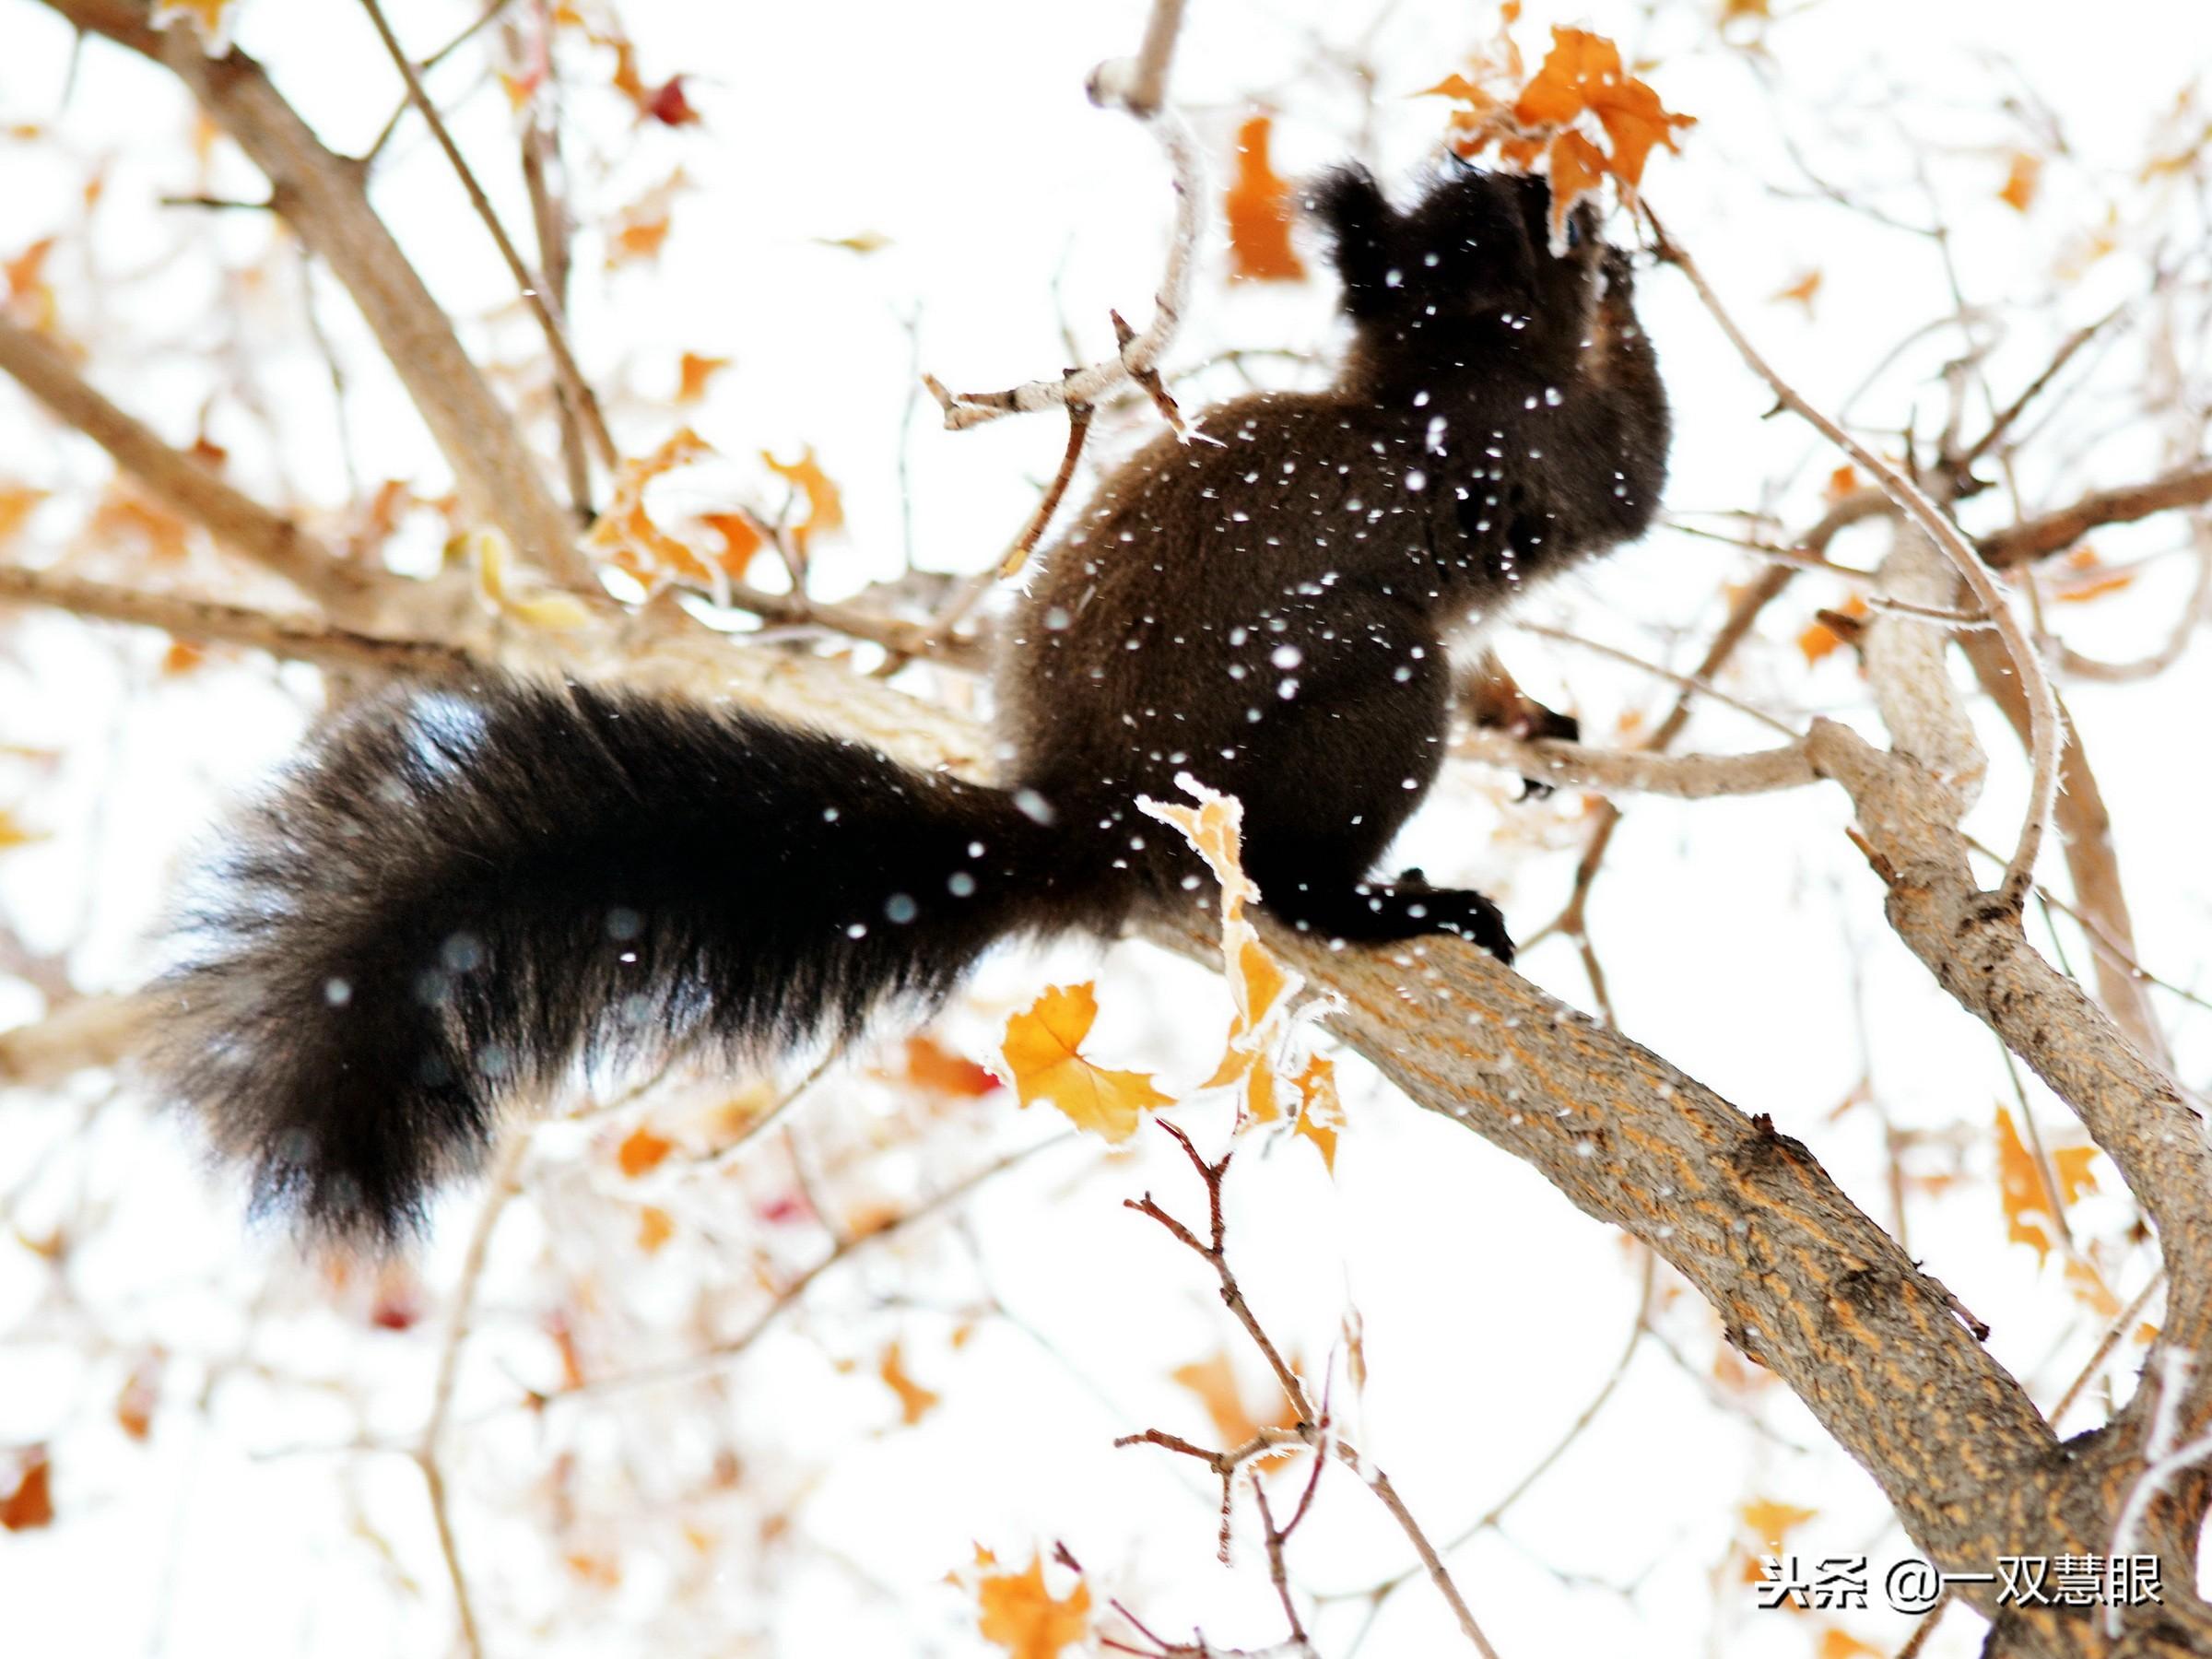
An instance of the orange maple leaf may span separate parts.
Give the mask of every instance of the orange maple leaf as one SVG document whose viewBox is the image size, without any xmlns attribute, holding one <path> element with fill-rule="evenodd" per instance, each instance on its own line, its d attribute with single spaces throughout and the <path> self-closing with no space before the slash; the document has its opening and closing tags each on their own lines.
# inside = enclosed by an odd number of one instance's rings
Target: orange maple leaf
<svg viewBox="0 0 2212 1659">
<path fill-rule="evenodd" d="M 1660 146 L 1678 151 L 1675 130 L 1694 124 L 1694 118 L 1667 112 L 1651 87 L 1626 73 L 1617 45 L 1604 37 L 1580 29 L 1554 27 L 1552 51 L 1514 105 L 1513 114 L 1524 125 L 1565 125 L 1586 111 L 1595 115 L 1611 141 L 1611 153 L 1603 169 L 1631 189 L 1640 183 L 1651 149 Z"/>
<path fill-rule="evenodd" d="M 1238 131 L 1234 178 L 1225 193 L 1225 209 L 1230 245 L 1232 279 L 1299 280 L 1306 272 L 1289 240 L 1292 219 L 1289 187 L 1273 170 L 1268 157 L 1272 117 L 1263 113 L 1246 119 Z"/>
<path fill-rule="evenodd" d="M 1084 1641 L 1088 1633 L 1090 1601 L 1088 1587 L 1079 1582 L 1065 1599 L 1054 1599 L 1044 1583 L 1041 1559 L 1033 1556 L 1030 1567 L 1021 1574 L 985 1571 L 978 1583 L 979 1630 L 984 1639 L 1006 1649 L 1013 1659 L 1056 1659 L 1066 1646 Z M 988 1553 L 979 1550 L 979 1559 Z"/>
<path fill-rule="evenodd" d="M 1088 982 L 1076 986 L 1048 988 L 1029 1009 L 1009 1018 L 1002 1046 L 1006 1067 L 1023 1108 L 1046 1100 L 1078 1126 L 1116 1143 L 1127 1140 L 1138 1125 L 1140 1113 L 1172 1102 L 1140 1074 L 1100 1067 L 1078 1052 L 1096 1020 L 1098 1011 L 1094 985 Z"/>
</svg>

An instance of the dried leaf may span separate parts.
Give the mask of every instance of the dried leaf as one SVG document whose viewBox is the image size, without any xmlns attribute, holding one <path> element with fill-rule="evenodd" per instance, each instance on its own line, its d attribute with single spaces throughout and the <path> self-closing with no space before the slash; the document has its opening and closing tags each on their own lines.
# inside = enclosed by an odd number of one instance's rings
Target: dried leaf
<svg viewBox="0 0 2212 1659">
<path fill-rule="evenodd" d="M 18 1454 L 18 1473 L 14 1486 L 0 1497 L 0 1527 L 11 1531 L 25 1531 L 51 1525 L 55 1514 L 51 1493 L 51 1462 L 45 1447 L 38 1444 Z"/>
<path fill-rule="evenodd" d="M 1748 1534 L 1763 1545 L 1778 1546 L 1791 1529 L 1816 1517 L 1819 1512 L 1814 1509 L 1795 1507 L 1763 1499 L 1749 1500 L 1739 1507 L 1739 1515 Z"/>
<path fill-rule="evenodd" d="M 877 1374 L 900 1399 L 902 1424 L 913 1426 L 942 1400 L 940 1394 L 915 1382 L 905 1370 L 900 1342 L 894 1340 L 885 1350 L 879 1361 Z"/>
<path fill-rule="evenodd" d="M 1695 124 L 1693 118 L 1666 112 L 1653 90 L 1624 71 L 1617 46 L 1608 39 L 1582 29 L 1554 27 L 1552 50 L 1514 104 L 1513 115 L 1524 126 L 1563 126 L 1586 111 L 1595 115 L 1611 141 L 1611 155 L 1603 160 L 1603 170 L 1632 188 L 1640 183 L 1651 149 L 1659 146 L 1677 150 L 1675 130 Z"/>
<path fill-rule="evenodd" d="M 656 1134 L 641 1123 L 619 1144 L 617 1153 L 618 1165 L 626 1177 L 636 1179 L 649 1172 L 664 1161 L 673 1148 L 673 1142 Z"/>
<path fill-rule="evenodd" d="M 761 451 L 761 459 L 769 468 L 801 488 L 807 505 L 807 516 L 789 530 L 792 542 L 803 557 L 814 534 L 840 529 L 845 523 L 841 494 L 834 483 L 823 473 L 809 444 L 794 463 L 780 463 L 770 452 Z"/>
<path fill-rule="evenodd" d="M 48 498 L 49 492 L 22 486 L 0 487 L 0 547 L 4 547 L 22 531 L 35 509 Z"/>
<path fill-rule="evenodd" d="M 1053 1599 L 1044 1583 L 1041 1559 L 1033 1557 L 1030 1569 L 1020 1574 L 984 1572 L 977 1586 L 980 1632 L 985 1640 L 1002 1647 L 1015 1659 L 1056 1659 L 1066 1646 L 1084 1641 L 1088 1633 L 1090 1600 L 1088 1587 L 1079 1582 L 1065 1599 Z M 979 1547 L 979 1561 L 987 1559 Z"/>
<path fill-rule="evenodd" d="M 679 359 L 679 380 L 675 400 L 678 406 L 695 404 L 702 399 L 710 382 L 718 372 L 728 366 L 732 359 L 724 357 L 710 357 L 686 350 Z"/>
<path fill-rule="evenodd" d="M 1339 1134 L 1344 1124 L 1343 1105 L 1335 1085 L 1334 1061 L 1315 1054 L 1295 1081 L 1300 1102 L 1294 1132 L 1315 1144 L 1332 1177 Z"/>
<path fill-rule="evenodd" d="M 645 489 L 654 479 L 713 452 L 688 426 L 678 430 L 646 457 L 624 461 L 618 469 L 612 499 L 585 538 L 585 547 L 648 584 L 672 575 L 711 583 L 716 573 L 697 551 L 659 526 L 645 506 Z"/>
<path fill-rule="evenodd" d="M 1841 636 L 1824 622 L 1815 621 L 1801 631 L 1797 639 L 1798 647 L 1808 665 L 1817 663 L 1835 652 L 1841 643 Z M 1840 615 L 1863 618 L 1870 614 L 1865 599 L 1854 594 L 1841 606 L 1834 607 Z"/>
<path fill-rule="evenodd" d="M 1813 312 L 1815 299 L 1823 282 L 1823 274 L 1818 267 L 1806 272 L 1793 282 L 1770 296 L 1771 302 L 1794 301 L 1803 306 L 1808 316 Z"/>
<path fill-rule="evenodd" d="M 1289 185 L 1273 171 L 1269 156 L 1272 117 L 1263 113 L 1245 119 L 1238 132 L 1233 177 L 1226 192 L 1224 202 L 1230 248 L 1231 279 L 1256 280 L 1300 280 L 1306 272 L 1291 243 L 1292 209 Z"/>
<path fill-rule="evenodd" d="M 1998 193 L 1998 198 L 2022 214 L 2028 212 L 2039 189 L 2043 162 L 2041 158 L 2026 152 L 2015 152 L 2009 159 L 2007 177 Z"/>
<path fill-rule="evenodd" d="M 1088 982 L 1076 986 L 1048 988 L 1030 1008 L 1009 1019 L 1002 1046 L 1008 1073 L 1024 1108 L 1047 1100 L 1078 1126 L 1116 1143 L 1127 1140 L 1138 1124 L 1140 1112 L 1171 1104 L 1171 1100 L 1139 1074 L 1100 1067 L 1078 1053 L 1098 1015 L 1094 986 Z"/>
<path fill-rule="evenodd" d="M 0 852 L 37 842 L 47 839 L 43 833 L 26 830 L 13 813 L 0 808 Z"/>
<path fill-rule="evenodd" d="M 2086 603 L 2112 593 L 2124 590 L 2134 582 L 2135 572 L 2128 571 L 2108 571 L 2093 548 L 2084 545 L 2070 553 L 2065 562 L 2071 574 L 2063 584 L 2053 587 L 2051 596 L 2058 602 L 2077 604 Z"/>
<path fill-rule="evenodd" d="M 160 1380 L 164 1363 L 163 1357 L 157 1351 L 146 1357 L 132 1370 L 119 1394 L 113 1410 L 118 1426 L 132 1439 L 142 1442 L 149 1438 L 152 1415 L 159 1402 Z"/>
<path fill-rule="evenodd" d="M 1823 1632 L 1818 1650 L 1818 1659 L 1857 1659 L 1861 1654 L 1875 1659 L 1888 1659 L 1888 1650 L 1870 1645 L 1855 1638 L 1840 1629 L 1832 1628 Z"/>
<path fill-rule="evenodd" d="M 637 1241 L 641 1250 L 649 1254 L 656 1253 L 675 1235 L 675 1221 L 669 1212 L 658 1206 L 644 1206 L 641 1210 Z"/>
<path fill-rule="evenodd" d="M 1996 1108 L 1997 1163 L 2001 1206 L 2006 1218 L 2008 1241 L 2027 1243 L 2036 1251 L 2040 1264 L 2046 1259 L 2053 1242 L 2047 1223 L 2053 1215 L 2053 1202 L 2030 1153 L 2017 1131 L 2009 1112 L 2001 1104 Z"/>
<path fill-rule="evenodd" d="M 925 1088 L 943 1094 L 977 1099 L 994 1092 L 1001 1086 L 996 1077 L 985 1067 L 962 1055 L 951 1052 L 928 1034 L 921 1033 L 908 1038 L 904 1046 L 904 1070 L 907 1079 Z"/>
</svg>

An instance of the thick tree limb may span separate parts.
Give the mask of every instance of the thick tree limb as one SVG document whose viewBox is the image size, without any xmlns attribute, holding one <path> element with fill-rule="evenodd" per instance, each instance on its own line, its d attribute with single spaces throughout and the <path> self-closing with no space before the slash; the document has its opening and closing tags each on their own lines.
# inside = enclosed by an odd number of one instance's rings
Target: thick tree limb
<svg viewBox="0 0 2212 1659">
<path fill-rule="evenodd" d="M 574 522 L 555 499 L 517 428 L 456 339 L 452 324 L 368 201 L 362 168 L 324 147 L 252 58 L 235 50 L 210 59 L 188 27 L 153 29 L 145 0 L 44 0 L 81 30 L 101 35 L 171 68 L 191 88 L 209 115 L 270 180 L 271 203 L 347 288 L 453 469 L 469 513 L 502 530 L 523 557 L 562 580 L 582 584 L 591 573 L 575 543 Z"/>
<path fill-rule="evenodd" d="M 2120 877 L 2110 815 L 2075 724 L 2061 700 L 2064 738 L 2054 818 L 2074 894 L 2094 938 L 2110 947 L 2092 950 L 2099 1000 L 2149 1062 L 2170 1077 L 2177 1074 L 2146 982 L 2123 962 L 2137 959 L 2131 912 Z M 1983 688 L 2025 742 L 2028 735 L 2025 705 L 2002 652 L 1992 650 L 1986 635 L 1961 635 L 1959 642 Z"/>
<path fill-rule="evenodd" d="M 2158 1230 L 2173 1291 L 2160 1342 L 2196 1353 L 2212 1352 L 2212 1155 L 2201 1117 L 2088 995 L 2030 948 L 2016 919 L 1978 888 L 1937 786 L 1921 770 L 1886 756 L 1840 724 L 1820 720 L 1806 739 L 1815 767 L 1852 794 L 1870 861 L 1888 889 L 1888 914 L 1898 934 L 1959 1002 L 1983 1021 L 2074 1110 L 2097 1145 L 2109 1155 Z M 2212 1404 L 2212 1380 L 2200 1376 L 2192 1383 L 2197 1404 L 2183 1419 L 2193 1433 Z"/>
</svg>

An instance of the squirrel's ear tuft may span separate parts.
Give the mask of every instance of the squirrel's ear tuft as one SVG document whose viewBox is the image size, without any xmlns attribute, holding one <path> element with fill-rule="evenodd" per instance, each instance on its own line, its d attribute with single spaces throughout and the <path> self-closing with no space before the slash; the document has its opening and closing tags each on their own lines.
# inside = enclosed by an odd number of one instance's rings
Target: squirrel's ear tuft
<svg viewBox="0 0 2212 1659">
<path fill-rule="evenodd" d="M 1389 280 L 1395 262 L 1394 243 L 1401 220 L 1366 169 L 1355 164 L 1333 171 L 1317 181 L 1306 196 L 1306 208 L 1329 230 L 1334 245 L 1334 259 L 1345 289 L 1345 310 L 1356 319 L 1375 315 L 1390 308 L 1395 285 Z"/>
</svg>

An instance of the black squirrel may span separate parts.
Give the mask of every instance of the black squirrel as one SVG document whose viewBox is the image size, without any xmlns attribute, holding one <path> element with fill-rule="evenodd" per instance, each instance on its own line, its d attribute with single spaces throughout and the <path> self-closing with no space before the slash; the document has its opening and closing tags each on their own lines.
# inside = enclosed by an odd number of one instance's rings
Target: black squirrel
<svg viewBox="0 0 2212 1659">
<path fill-rule="evenodd" d="M 190 958 L 167 979 L 157 1082 L 201 1112 L 219 1149 L 249 1166 L 258 1207 L 289 1209 L 322 1234 L 387 1246 L 419 1227 L 431 1189 L 481 1163 L 502 1102 L 585 1065 L 642 1061 L 698 1042 L 756 1057 L 856 1029 L 886 1000 L 941 998 L 991 944 L 1018 932 L 1113 931 L 1135 908 L 1210 901 L 1210 887 L 1181 839 L 1137 813 L 1135 797 L 1176 798 L 1180 772 L 1242 799 L 1247 869 L 1277 916 L 1328 935 L 1369 941 L 1456 931 L 1511 959 L 1500 914 L 1482 894 L 1370 875 L 1440 769 L 1451 693 L 1447 641 L 1499 612 L 1517 588 L 1645 529 L 1664 483 L 1670 419 L 1653 354 L 1634 316 L 1629 264 L 1579 206 L 1555 254 L 1544 181 L 1460 168 L 1401 213 L 1361 169 L 1324 178 L 1307 201 L 1330 232 L 1354 342 L 1330 390 L 1249 394 L 1206 411 L 1198 441 L 1165 435 L 1114 470 L 1077 524 L 1051 549 L 1005 628 L 996 672 L 1006 788 L 919 772 L 863 746 L 740 712 L 641 694 L 498 678 L 371 698 L 331 724 L 270 796 L 234 823 L 182 928 Z"/>
</svg>

